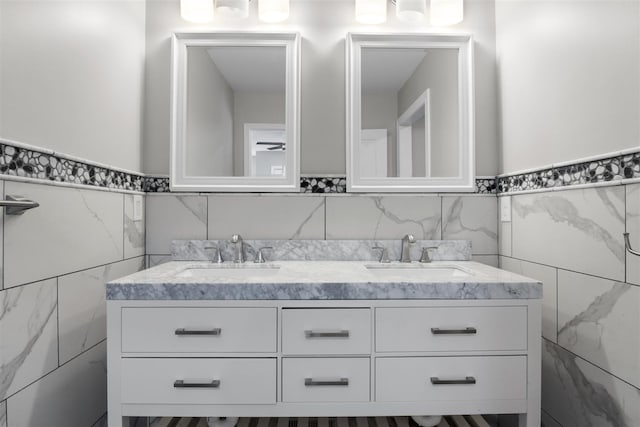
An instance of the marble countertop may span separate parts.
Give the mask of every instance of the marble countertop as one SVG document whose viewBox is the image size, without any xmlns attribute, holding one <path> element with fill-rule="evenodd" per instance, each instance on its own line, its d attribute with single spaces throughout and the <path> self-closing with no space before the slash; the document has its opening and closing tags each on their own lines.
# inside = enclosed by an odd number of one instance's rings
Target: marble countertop
<svg viewBox="0 0 640 427">
<path fill-rule="evenodd" d="M 426 264 L 417 263 L 407 264 L 398 263 L 382 264 L 366 261 L 280 261 L 257 264 L 250 262 L 242 264 L 224 263 L 219 265 L 201 261 L 173 261 L 107 283 L 107 300 L 364 300 L 389 299 L 542 299 L 542 284 L 538 281 L 472 261 L 439 261 Z M 228 270 L 254 269 L 255 273 L 232 278 L 230 274 L 195 277 L 180 277 L 188 269 L 213 268 Z M 404 269 L 409 266 L 426 270 L 424 275 L 387 272 L 382 277 L 366 267 Z M 460 277 L 442 277 L 442 270 L 429 272 L 433 268 L 439 269 L 456 267 Z M 277 269 L 277 274 L 264 274 L 264 268 L 270 273 Z"/>
</svg>

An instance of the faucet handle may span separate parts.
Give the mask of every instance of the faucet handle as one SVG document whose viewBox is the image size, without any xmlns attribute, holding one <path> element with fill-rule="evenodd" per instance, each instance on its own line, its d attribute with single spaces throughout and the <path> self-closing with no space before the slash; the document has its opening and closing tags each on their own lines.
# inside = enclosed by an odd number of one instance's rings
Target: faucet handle
<svg viewBox="0 0 640 427">
<path fill-rule="evenodd" d="M 254 260 L 254 263 L 264 263 L 267 261 L 266 260 L 263 254 L 263 250 L 271 250 L 274 248 L 270 246 L 265 246 L 267 247 L 262 247 L 258 249 L 256 257 Z"/>
<path fill-rule="evenodd" d="M 379 261 L 381 263 L 390 263 L 390 259 L 389 257 L 387 248 L 383 246 L 375 246 L 371 248 L 381 250 L 381 255 Z"/>
<path fill-rule="evenodd" d="M 223 260 L 220 248 L 216 246 L 205 246 L 204 248 L 205 250 L 212 249 L 216 250 L 216 258 L 215 262 L 219 263 L 223 263 L 224 260 Z"/>
<path fill-rule="evenodd" d="M 423 247 L 422 250 L 422 255 L 420 261 L 420 263 L 429 263 L 432 261 L 429 255 L 429 249 L 437 249 L 440 247 L 436 246 L 429 246 L 427 247 Z"/>
</svg>

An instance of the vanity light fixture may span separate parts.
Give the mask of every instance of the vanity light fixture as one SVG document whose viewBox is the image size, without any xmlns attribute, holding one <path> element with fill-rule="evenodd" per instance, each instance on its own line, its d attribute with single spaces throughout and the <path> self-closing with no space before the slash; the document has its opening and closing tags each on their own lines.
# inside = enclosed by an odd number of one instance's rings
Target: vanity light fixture
<svg viewBox="0 0 640 427">
<path fill-rule="evenodd" d="M 258 0 L 258 16 L 261 21 L 269 23 L 276 23 L 284 21 L 289 17 L 289 0 Z"/>
<path fill-rule="evenodd" d="M 408 22 L 419 22 L 424 20 L 426 12 L 426 0 L 395 0 L 396 6 L 396 14 L 397 18 L 401 21 Z"/>
<path fill-rule="evenodd" d="M 464 11 L 463 0 L 431 0 L 430 11 L 430 21 L 432 26 L 444 26 L 453 25 L 462 22 L 464 15 Z"/>
<path fill-rule="evenodd" d="M 183 19 L 190 22 L 199 23 L 207 23 L 212 21 L 214 12 L 213 4 L 213 0 L 181 0 L 180 8 L 182 20 Z"/>
<path fill-rule="evenodd" d="M 215 4 L 216 12 L 219 16 L 226 18 L 236 19 L 240 19 L 247 18 L 249 14 L 249 0 L 215 0 Z"/>
<path fill-rule="evenodd" d="M 365 24 L 380 24 L 386 22 L 387 12 L 387 0 L 356 0 L 355 5 L 355 18 L 357 22 Z"/>
</svg>

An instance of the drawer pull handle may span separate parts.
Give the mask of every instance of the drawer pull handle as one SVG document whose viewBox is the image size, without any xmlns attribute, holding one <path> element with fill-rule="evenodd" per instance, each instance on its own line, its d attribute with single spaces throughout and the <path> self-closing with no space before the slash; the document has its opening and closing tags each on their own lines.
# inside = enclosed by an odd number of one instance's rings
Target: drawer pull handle
<svg viewBox="0 0 640 427">
<path fill-rule="evenodd" d="M 476 380 L 473 376 L 468 376 L 463 379 L 440 379 L 437 377 L 431 377 L 430 380 L 433 385 L 465 385 L 469 384 L 471 385 L 476 384 Z"/>
<path fill-rule="evenodd" d="M 431 328 L 431 333 L 435 335 L 452 335 L 471 334 L 475 334 L 477 333 L 477 329 L 473 327 L 466 327 L 468 328 L 460 329 L 447 329 L 435 328 Z"/>
<path fill-rule="evenodd" d="M 202 381 L 178 380 L 174 381 L 174 388 L 220 388 L 220 380 Z"/>
<path fill-rule="evenodd" d="M 217 336 L 221 335 L 221 328 L 205 329 L 190 329 L 180 328 L 175 330 L 175 335 L 180 336 Z"/>
<path fill-rule="evenodd" d="M 321 379 L 315 380 L 312 378 L 305 378 L 305 386 L 349 386 L 349 378 L 329 379 Z"/>
<path fill-rule="evenodd" d="M 308 338 L 349 338 L 350 334 L 349 330 L 327 331 L 323 331 L 305 330 L 305 337 Z"/>
</svg>

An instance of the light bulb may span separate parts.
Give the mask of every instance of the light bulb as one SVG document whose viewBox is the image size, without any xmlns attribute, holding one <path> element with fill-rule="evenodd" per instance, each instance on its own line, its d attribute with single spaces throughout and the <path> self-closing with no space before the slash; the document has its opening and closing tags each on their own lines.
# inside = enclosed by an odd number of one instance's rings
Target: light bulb
<svg viewBox="0 0 640 427">
<path fill-rule="evenodd" d="M 249 13 L 249 0 L 216 0 L 216 12 L 221 16 L 226 18 L 239 19 L 248 17 Z"/>
<path fill-rule="evenodd" d="M 386 22 L 387 6 L 387 0 L 356 0 L 355 9 L 355 17 L 356 21 L 365 24 L 380 24 Z"/>
<path fill-rule="evenodd" d="M 261 21 L 269 23 L 276 23 L 284 21 L 289 17 L 289 0 L 259 0 L 258 5 L 258 14 Z"/>
<path fill-rule="evenodd" d="M 432 26 L 444 26 L 453 25 L 461 22 L 464 17 L 464 11 L 463 0 L 431 0 L 430 13 L 430 21 Z"/>
<path fill-rule="evenodd" d="M 213 17 L 213 0 L 181 0 L 181 18 L 187 21 L 197 23 L 206 23 L 212 21 Z"/>
<path fill-rule="evenodd" d="M 396 0 L 396 15 L 399 20 L 407 22 L 418 22 L 423 20 L 425 16 L 426 10 L 426 0 Z"/>
</svg>

